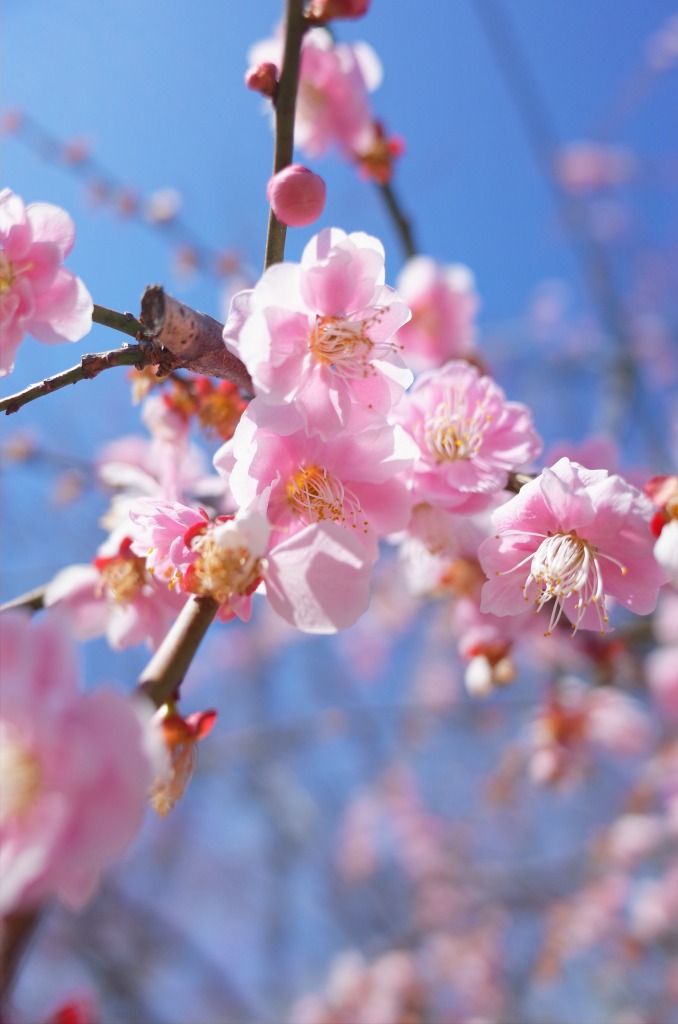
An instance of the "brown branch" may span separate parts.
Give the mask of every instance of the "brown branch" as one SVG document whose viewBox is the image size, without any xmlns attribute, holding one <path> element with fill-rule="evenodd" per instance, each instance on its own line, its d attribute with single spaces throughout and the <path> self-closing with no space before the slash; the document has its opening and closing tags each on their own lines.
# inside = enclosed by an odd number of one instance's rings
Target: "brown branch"
<svg viewBox="0 0 678 1024">
<path fill-rule="evenodd" d="M 304 0 L 286 0 L 285 42 L 282 67 L 276 96 L 275 117 L 275 139 L 273 173 L 277 173 L 292 162 L 294 145 L 294 123 L 300 64 L 301 44 L 306 26 L 304 16 Z M 276 262 L 283 262 L 286 236 L 286 226 L 277 219 L 271 208 L 269 216 L 264 265 L 264 270 Z"/>
<path fill-rule="evenodd" d="M 18 912 L 8 915 L 0 920 L 0 1000 L 4 1001 L 9 994 L 21 961 L 33 936 L 35 930 L 41 918 L 44 907 L 28 911 Z M 0 1005 L 0 1019 L 5 1020 L 3 1013 L 4 1007 Z"/>
<path fill-rule="evenodd" d="M 173 353 L 176 358 L 190 356 L 189 361 L 182 364 L 186 369 L 194 369 L 196 359 L 206 359 L 211 367 L 229 365 L 228 378 L 253 394 L 253 388 L 247 370 L 223 345 L 222 325 L 203 314 L 198 314 L 165 295 L 161 288 L 148 288 L 142 300 L 142 319 L 144 334 Z M 218 604 L 212 597 L 192 595 L 139 679 L 139 690 L 160 706 L 173 697 L 181 683 L 198 648 L 218 609 Z M 286 7 L 283 67 L 276 99 L 276 114 L 274 172 L 291 163 L 293 154 L 294 120 L 299 73 L 301 45 L 305 28 L 303 0 L 287 0 Z M 284 259 L 285 227 L 270 213 L 264 268 Z M 234 378 L 237 363 L 242 369 L 240 379 Z M 217 376 L 213 367 L 209 372 Z M 201 342 L 196 348 L 196 338 Z"/>
<path fill-rule="evenodd" d="M 173 697 L 181 683 L 198 648 L 218 609 L 218 603 L 211 597 L 193 595 L 183 608 L 174 624 L 151 659 L 140 677 L 138 690 L 160 707 Z"/>
<path fill-rule="evenodd" d="M 232 382 L 249 394 L 254 394 L 254 389 L 250 376 L 244 364 L 226 348 L 223 338 L 223 324 L 204 313 L 198 312 L 166 294 L 161 286 L 149 286 L 142 297 L 140 320 L 144 338 L 161 347 L 171 354 L 172 369 L 181 368 L 200 374 L 218 377 Z M 163 370 L 167 368 L 167 360 L 162 360 Z"/>
<path fill-rule="evenodd" d="M 407 259 L 417 255 L 417 249 L 414 240 L 410 220 L 404 213 L 390 183 L 378 183 L 379 190 L 396 227 Z"/>
<path fill-rule="evenodd" d="M 131 345 L 118 349 L 105 352 L 88 354 L 83 356 L 79 365 L 46 379 L 0 401 L 0 411 L 9 415 L 16 412 L 25 405 L 48 394 L 85 379 L 93 379 L 105 370 L 117 366 L 134 366 L 141 368 L 156 363 L 159 359 L 153 357 L 152 347 L 143 347 L 136 345 Z"/>
</svg>

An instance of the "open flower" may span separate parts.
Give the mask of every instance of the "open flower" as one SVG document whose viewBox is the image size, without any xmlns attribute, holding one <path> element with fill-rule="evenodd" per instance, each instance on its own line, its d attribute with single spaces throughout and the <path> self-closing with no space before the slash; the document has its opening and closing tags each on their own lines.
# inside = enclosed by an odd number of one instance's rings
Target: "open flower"
<svg viewBox="0 0 678 1024">
<path fill-rule="evenodd" d="M 415 439 L 418 449 L 410 476 L 414 500 L 457 512 L 474 513 L 488 507 L 495 495 L 506 487 L 510 472 L 528 462 L 541 451 L 541 442 L 533 427 L 529 408 L 519 403 L 506 401 L 503 391 L 490 377 L 480 375 L 476 368 L 462 361 L 452 360 L 440 368 L 422 373 L 391 416 Z"/>
<path fill-rule="evenodd" d="M 0 648 L 0 871 L 3 881 L 0 893 L 0 915 L 31 906 L 54 895 L 73 907 L 82 907 L 94 892 L 101 872 L 118 858 L 138 830 L 147 800 L 148 790 L 162 758 L 160 741 L 151 724 L 151 704 L 146 715 L 120 692 L 102 688 L 85 695 L 78 690 L 75 649 L 59 616 L 51 616 L 32 624 L 24 614 L 8 612 L 2 616 L 2 644 Z"/>
<path fill-rule="evenodd" d="M 361 233 L 347 234 L 335 228 L 322 230 L 305 248 L 300 263 L 278 263 L 268 269 L 252 291 L 240 292 L 234 299 L 224 333 L 225 342 L 247 365 L 261 406 L 260 424 L 285 435 L 300 429 L 327 439 L 349 428 L 353 408 L 384 415 L 412 382 L 412 374 L 400 357 L 400 345 L 393 340 L 394 333 L 411 315 L 394 290 L 385 285 L 384 249 L 377 239 Z"/>
<path fill-rule="evenodd" d="M 397 338 L 403 345 L 406 362 L 416 371 L 440 366 L 451 359 L 467 356 L 473 350 L 475 337 L 475 318 L 479 303 L 472 272 L 463 264 L 441 265 L 428 256 L 415 256 L 407 261 L 397 280 L 397 289 L 402 299 L 412 311 L 412 319 L 398 330 Z"/>
<path fill-rule="evenodd" d="M 350 157 L 367 149 L 373 134 L 373 119 L 368 94 L 379 86 L 382 76 L 382 68 L 374 51 L 365 43 L 335 43 L 330 32 L 322 28 L 314 28 L 305 33 L 302 47 L 298 95 L 295 122 L 295 144 L 310 157 L 322 156 L 334 145 L 345 155 Z M 278 36 L 257 43 L 248 54 L 251 65 L 258 66 L 270 62 L 279 68 L 282 64 L 282 36 Z"/>
<path fill-rule="evenodd" d="M 302 430 L 283 437 L 256 425 L 261 405 L 256 398 L 241 420 L 233 439 L 215 454 L 215 467 L 227 476 L 233 497 L 241 506 L 248 505 L 260 495 L 269 493 L 267 516 L 275 531 L 275 540 L 282 540 L 312 523 L 330 521 L 353 533 L 377 559 L 379 539 L 406 526 L 410 512 L 410 498 L 405 484 L 398 474 L 411 463 L 414 447 L 405 432 L 384 422 L 371 422 L 360 432 L 344 434 L 325 442 L 318 437 L 310 437 Z"/>
<path fill-rule="evenodd" d="M 607 600 L 613 598 L 637 614 L 648 614 L 655 608 L 659 588 L 666 582 L 666 575 L 654 559 L 649 525 L 653 510 L 648 498 L 620 477 L 603 470 L 589 470 L 564 458 L 522 487 L 520 492 L 491 515 L 496 534 L 484 541 L 477 554 L 488 579 L 483 588 L 480 609 L 498 615 L 516 615 L 525 608 L 525 602 L 534 601 L 535 613 L 552 602 L 546 636 L 551 632 L 564 614 L 574 627 L 606 632 L 608 620 Z"/>
<path fill-rule="evenodd" d="M 91 298 L 82 281 L 61 265 L 73 246 L 75 231 L 72 220 L 64 210 L 46 203 L 34 203 L 25 207 L 21 198 L 5 188 L 0 195 L 0 377 L 8 374 L 13 368 L 16 352 L 26 333 L 47 344 L 80 340 L 91 329 L 93 306 Z"/>
<path fill-rule="evenodd" d="M 303 631 L 313 633 L 332 633 L 352 625 L 368 606 L 372 563 L 360 541 L 334 522 L 315 522 L 286 540 L 276 543 L 265 515 L 268 494 L 264 494 L 258 502 L 230 517 L 221 516 L 212 522 L 203 514 L 178 504 L 141 499 L 130 512 L 137 529 L 134 549 L 150 551 L 149 559 L 156 559 L 159 577 L 164 575 L 169 585 L 200 596 L 210 596 L 220 604 L 219 615 L 224 622 L 235 617 L 247 622 L 251 615 L 251 599 L 254 591 L 263 590 L 274 610 L 286 621 Z"/>
</svg>

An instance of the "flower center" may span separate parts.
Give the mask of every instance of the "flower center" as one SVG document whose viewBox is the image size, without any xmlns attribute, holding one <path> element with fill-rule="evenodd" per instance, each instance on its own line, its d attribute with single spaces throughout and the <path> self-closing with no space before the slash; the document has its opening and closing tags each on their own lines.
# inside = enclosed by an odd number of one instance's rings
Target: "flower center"
<svg viewBox="0 0 678 1024">
<path fill-rule="evenodd" d="M 308 523 L 329 520 L 357 529 L 359 523 L 367 533 L 368 522 L 363 518 L 363 513 L 357 496 L 349 489 L 344 487 L 343 482 L 323 468 L 314 465 L 301 468 L 286 484 L 287 501 L 293 511 Z"/>
<path fill-rule="evenodd" d="M 0 296 L 11 290 L 16 274 L 15 267 L 3 251 L 0 251 Z"/>
<path fill-rule="evenodd" d="M 418 428 L 419 438 L 423 435 L 423 443 L 438 462 L 474 459 L 482 445 L 485 431 L 493 416 L 487 410 L 489 398 L 486 394 L 470 408 L 468 397 L 464 392 L 455 389 L 446 393 L 444 398 Z"/>
<path fill-rule="evenodd" d="M 234 534 L 222 531 L 218 526 L 196 536 L 191 543 L 191 547 L 199 552 L 199 557 L 188 569 L 184 584 L 186 589 L 193 593 L 212 596 L 219 604 L 227 604 L 233 596 L 250 594 L 255 590 L 261 580 L 261 559 L 252 555 L 249 549 L 237 541 Z"/>
<path fill-rule="evenodd" d="M 3 725 L 0 746 L 0 822 L 4 822 L 11 818 L 25 814 L 34 804 L 41 787 L 42 775 L 38 759 L 21 741 L 12 726 Z"/>
<path fill-rule="evenodd" d="M 522 588 L 525 601 L 529 601 L 528 590 L 533 583 L 538 589 L 535 597 L 536 613 L 553 598 L 554 603 L 546 635 L 549 636 L 561 617 L 565 600 L 574 596 L 578 597 L 573 609 L 577 616 L 572 623 L 574 636 L 590 605 L 594 605 L 602 636 L 609 618 L 606 610 L 601 558 L 613 563 L 626 575 L 626 568 L 613 557 L 603 553 L 572 530 L 551 535 L 545 535 L 523 531 L 506 531 L 517 535 L 541 537 L 541 542 L 535 553 L 527 556 L 508 572 L 512 572 L 530 562 L 530 572 Z"/>
<path fill-rule="evenodd" d="M 373 371 L 371 360 L 374 344 L 365 332 L 367 321 L 363 320 L 357 321 L 331 317 L 317 317 L 309 342 L 310 350 L 318 361 L 329 367 L 342 378 L 366 377 Z"/>
<path fill-rule="evenodd" d="M 142 589 L 146 580 L 145 559 L 137 556 L 127 556 L 121 555 L 106 560 L 98 566 L 101 578 L 100 587 L 104 589 L 119 603 L 128 604 L 136 598 Z"/>
</svg>

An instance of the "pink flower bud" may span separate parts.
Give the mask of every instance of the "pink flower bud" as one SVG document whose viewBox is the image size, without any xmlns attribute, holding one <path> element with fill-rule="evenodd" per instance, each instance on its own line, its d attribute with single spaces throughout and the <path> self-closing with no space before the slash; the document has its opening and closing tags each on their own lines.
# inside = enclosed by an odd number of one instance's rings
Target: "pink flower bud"
<svg viewBox="0 0 678 1024">
<path fill-rule="evenodd" d="M 267 187 L 267 197 L 275 215 L 283 224 L 293 227 L 307 226 L 316 221 L 323 211 L 326 198 L 326 186 L 322 178 L 304 166 L 293 163 L 271 177 Z"/>
<path fill-rule="evenodd" d="M 245 83 L 248 88 L 270 98 L 274 97 L 276 93 L 278 85 L 278 71 L 276 65 L 270 62 L 263 62 L 247 70 L 245 77 Z"/>
<path fill-rule="evenodd" d="M 371 0 L 313 0 L 307 17 L 313 21 L 326 21 L 337 18 L 353 19 L 366 15 Z"/>
</svg>

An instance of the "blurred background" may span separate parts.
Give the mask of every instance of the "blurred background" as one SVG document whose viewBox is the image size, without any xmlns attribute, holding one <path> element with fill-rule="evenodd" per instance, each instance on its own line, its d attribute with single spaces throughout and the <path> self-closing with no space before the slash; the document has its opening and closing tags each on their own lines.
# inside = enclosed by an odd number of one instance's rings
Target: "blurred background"
<svg viewBox="0 0 678 1024">
<path fill-rule="evenodd" d="M 186 796 L 167 819 L 150 818 L 134 848 L 82 915 L 56 909 L 46 917 L 18 982 L 16 1011 L 32 1023 L 73 992 L 92 991 L 108 1024 L 306 1021 L 318 1024 L 544 1024 L 667 1024 L 678 1019 L 678 881 L 675 850 L 676 724 L 648 691 L 647 657 L 678 642 L 671 607 L 659 622 L 586 650 L 516 649 L 514 684 L 482 701 L 467 696 L 450 620 L 450 601 L 409 597 L 393 556 L 385 551 L 368 614 L 335 639 L 301 637 L 260 608 L 251 625 L 214 625 L 183 687 L 182 711 L 214 707 L 220 712 Z M 605 438 L 620 470 L 641 486 L 650 475 L 675 472 L 678 443 L 678 9 L 674 3 L 461 0 L 420 5 L 374 0 L 367 18 L 333 26 L 338 42 L 368 41 L 383 64 L 384 81 L 372 97 L 374 114 L 405 143 L 392 183 L 422 253 L 471 268 L 480 295 L 476 349 L 509 398 L 529 404 L 546 451 L 577 452 L 586 438 Z M 84 279 L 96 303 L 136 315 L 144 287 L 156 282 L 193 307 L 224 321 L 232 293 L 257 281 L 263 261 L 273 137 L 265 102 L 243 85 L 249 47 L 272 34 L 283 12 L 278 0 L 247 4 L 64 0 L 8 0 L 3 13 L 3 181 L 27 202 L 43 200 L 66 208 L 76 222 L 76 245 L 66 265 Z M 97 483 L 95 463 L 102 446 L 124 435 L 147 435 L 121 368 L 42 399 L 2 422 L 3 601 L 44 583 L 66 564 L 90 561 L 105 535 L 98 523 L 111 497 Z M 386 248 L 387 283 L 395 284 L 405 253 L 378 188 L 335 153 L 308 164 L 328 182 L 328 204 L 317 226 L 288 231 L 287 257 L 297 260 L 310 237 L 324 225 L 376 235 Z M 585 695 L 602 686 L 620 695 L 621 741 L 566 728 L 547 700 L 573 675 Z M 78 345 L 49 348 L 27 338 L 2 396 L 77 363 L 83 353 L 119 347 L 123 337 L 96 325 Z M 130 690 L 149 653 L 142 647 L 115 652 L 98 640 L 82 648 L 88 686 L 106 681 Z M 542 715 L 568 763 L 547 786 L 534 767 L 535 719 Z M 208 460 L 217 445 L 196 437 Z"/>
</svg>

